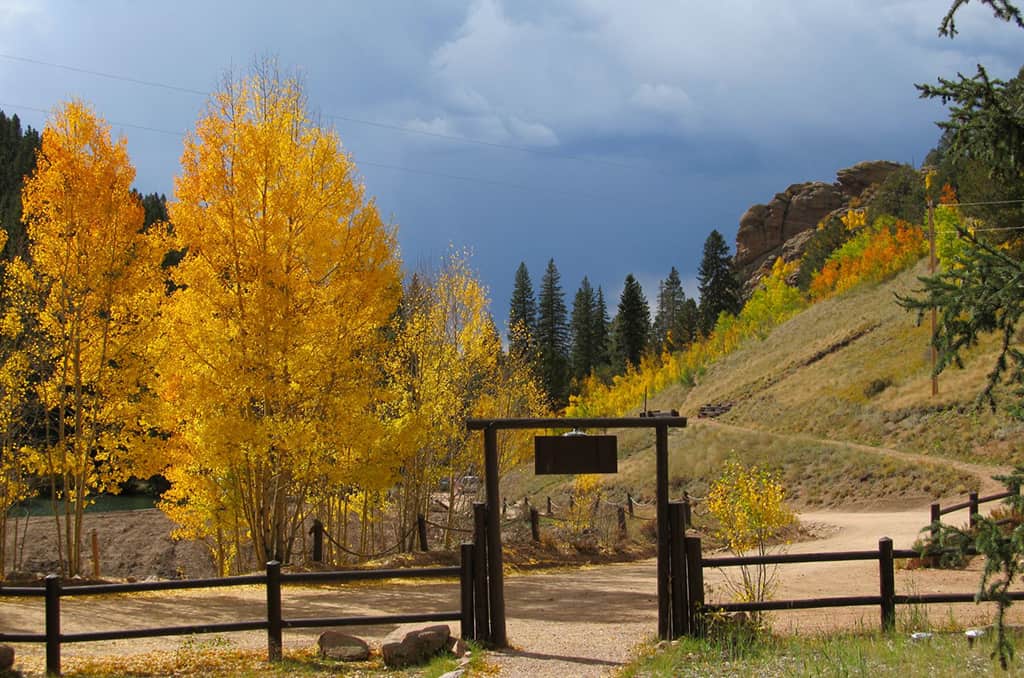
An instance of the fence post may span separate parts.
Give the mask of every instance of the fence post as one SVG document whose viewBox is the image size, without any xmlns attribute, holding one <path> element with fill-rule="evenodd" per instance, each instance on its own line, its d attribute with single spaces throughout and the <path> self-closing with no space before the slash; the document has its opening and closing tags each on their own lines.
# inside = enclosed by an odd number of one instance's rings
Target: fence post
<svg viewBox="0 0 1024 678">
<path fill-rule="evenodd" d="M 46 652 L 46 675 L 51 676 L 61 676 L 61 642 L 60 617 L 61 577 L 55 574 L 50 574 L 45 577 L 45 620 Z"/>
<path fill-rule="evenodd" d="M 941 509 L 939 503 L 932 503 L 930 509 L 931 535 L 932 539 L 938 538 L 938 525 L 941 521 Z"/>
<path fill-rule="evenodd" d="M 553 515 L 552 506 L 552 502 L 550 496 L 548 496 L 547 499 L 547 513 L 548 517 Z"/>
<path fill-rule="evenodd" d="M 692 506 L 689 497 L 684 492 L 683 509 L 683 528 L 684 530 L 692 527 Z"/>
<path fill-rule="evenodd" d="M 539 542 L 540 540 L 539 511 L 535 508 L 530 506 L 529 512 L 529 516 L 531 528 L 531 534 L 533 542 Z"/>
<path fill-rule="evenodd" d="M 474 544 L 469 542 L 461 543 L 460 552 L 461 559 L 460 584 L 460 601 L 461 605 L 460 636 L 465 640 L 473 639 L 475 633 L 473 581 L 474 573 Z"/>
<path fill-rule="evenodd" d="M 268 625 L 267 629 L 268 651 L 268 661 L 274 662 L 282 660 L 282 629 L 281 578 L 281 565 L 279 561 L 274 560 L 266 563 L 266 588 Z"/>
<path fill-rule="evenodd" d="M 677 638 L 688 632 L 687 613 L 689 606 L 687 599 L 687 571 L 685 555 L 685 533 L 683 504 L 678 502 L 670 502 L 669 507 L 669 518 L 670 530 L 669 534 L 671 591 L 671 638 Z"/>
<path fill-rule="evenodd" d="M 312 527 L 310 531 L 313 537 L 312 561 L 318 563 L 323 562 L 323 543 L 324 527 L 322 522 L 318 519 L 314 519 Z"/>
<path fill-rule="evenodd" d="M 634 501 L 632 497 L 631 493 L 627 493 L 627 505 L 628 513 L 630 517 L 634 517 Z"/>
<path fill-rule="evenodd" d="M 620 539 L 625 539 L 628 535 L 626 516 L 626 510 L 620 506 L 617 511 L 619 533 Z"/>
<path fill-rule="evenodd" d="M 691 636 L 696 637 L 703 637 L 705 630 L 703 613 L 704 595 L 702 552 L 701 541 L 699 537 L 688 537 L 684 538 L 687 575 L 687 599 L 689 603 L 687 627 Z"/>
<path fill-rule="evenodd" d="M 487 506 L 483 503 L 474 503 L 474 554 L 473 563 L 475 640 L 482 642 L 490 642 L 489 605 L 488 593 L 489 589 L 487 555 Z"/>
<path fill-rule="evenodd" d="M 427 526 L 425 516 L 422 514 L 417 514 L 417 524 L 419 547 L 422 552 L 426 552 L 429 550 L 427 536 Z"/>
<path fill-rule="evenodd" d="M 893 542 L 889 537 L 884 537 L 879 540 L 879 564 L 881 611 L 881 627 L 883 632 L 893 631 L 895 627 L 895 586 L 894 573 Z"/>
<path fill-rule="evenodd" d="M 979 500 L 978 492 L 974 491 L 969 493 L 968 497 L 969 501 L 969 527 L 975 527 L 977 519 L 977 515 L 979 512 Z"/>
</svg>

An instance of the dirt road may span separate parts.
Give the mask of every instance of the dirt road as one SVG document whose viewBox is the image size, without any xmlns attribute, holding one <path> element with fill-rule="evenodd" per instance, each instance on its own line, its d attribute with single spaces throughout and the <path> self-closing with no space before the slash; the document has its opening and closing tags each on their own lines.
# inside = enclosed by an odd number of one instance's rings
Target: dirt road
<svg viewBox="0 0 1024 678">
<path fill-rule="evenodd" d="M 653 560 L 536 574 L 511 574 L 506 580 L 508 631 L 513 650 L 492 655 L 504 675 L 559 676 L 600 676 L 628 660 L 635 646 L 656 633 L 656 568 Z M 62 627 L 66 632 L 260 618 L 264 613 L 265 593 L 257 587 L 242 588 L 63 600 Z M 286 587 L 283 608 L 286 617 L 331 616 L 456 609 L 458 592 L 455 583 L 390 583 L 372 586 Z M 800 518 L 823 538 L 790 546 L 789 552 L 875 549 L 880 536 L 891 536 L 897 548 L 909 548 L 928 514 L 920 507 L 913 511 L 889 513 L 804 513 Z M 787 565 L 779 568 L 777 598 L 873 594 L 878 590 L 877 565 L 871 562 Z M 809 632 L 878 625 L 878 608 L 841 608 L 824 611 L 798 611 L 775 614 L 772 623 L 777 630 Z M 974 591 L 978 577 L 977 571 L 901 570 L 897 572 L 897 592 Z M 40 632 L 44 621 L 39 599 L 0 599 L 0 629 L 10 632 Z M 149 652 L 156 649 L 175 650 L 183 645 L 181 637 L 64 646 L 65 655 Z M 376 643 L 405 633 L 405 629 L 389 625 L 359 628 L 357 632 Z M 219 640 L 240 647 L 264 647 L 265 637 L 259 633 L 226 634 Z M 705 579 L 711 589 L 708 601 L 729 599 L 721 572 L 708 571 Z M 307 646 L 315 642 L 317 630 L 290 630 L 285 633 L 286 647 Z M 952 612 L 962 624 L 984 622 L 988 612 L 971 604 Z M 40 658 L 44 649 L 39 645 L 18 646 L 19 656 Z M 951 612 L 934 608 L 928 611 L 933 620 L 946 620 Z"/>
<path fill-rule="evenodd" d="M 656 563 L 650 560 L 635 563 L 606 565 L 544 573 L 512 574 L 505 579 L 510 650 L 490 655 L 505 676 L 603 676 L 628 660 L 638 644 L 654 637 L 657 628 Z M 257 619 L 265 615 L 265 593 L 258 587 L 63 600 L 62 626 L 65 632 Z M 424 583 L 387 583 L 369 586 L 287 587 L 284 594 L 285 618 L 458 609 L 456 583 Z M 789 553 L 877 549 L 879 537 L 892 537 L 896 548 L 910 548 L 928 518 L 927 505 L 897 512 L 807 512 L 799 517 L 820 538 L 788 546 Z M 847 595 L 872 595 L 878 592 L 878 564 L 867 562 L 789 564 L 779 568 L 775 598 L 784 599 Z M 878 608 L 838 608 L 774 613 L 770 621 L 776 631 L 827 632 L 842 628 L 877 628 L 880 614 Z M 900 570 L 896 573 L 897 593 L 972 592 L 978 587 L 978 564 L 964 571 Z M 0 631 L 30 633 L 43 629 L 43 610 L 39 599 L 0 598 Z M 174 637 L 64 646 L 65 656 L 176 650 L 189 641 Z M 980 477 L 982 492 L 996 491 L 988 478 L 999 469 L 858 444 L 864 451 L 925 463 L 946 463 Z M 927 616 L 940 624 L 950 619 L 960 626 L 986 624 L 991 615 L 987 607 L 968 605 L 928 607 Z M 377 644 L 402 635 L 408 628 L 382 625 L 355 629 L 356 633 Z M 723 571 L 706 571 L 709 602 L 729 600 L 730 595 Z M 265 636 L 259 633 L 221 635 L 216 642 L 240 647 L 265 648 Z M 284 637 L 287 648 L 314 644 L 317 630 L 287 630 Z M 22 645 L 17 652 L 41 667 L 43 646 Z M 944 519 L 956 524 L 966 522 L 966 510 Z M 897 617 L 906 624 L 911 611 L 901 607 Z M 1014 622 L 1021 621 L 1024 611 L 1011 607 Z"/>
</svg>

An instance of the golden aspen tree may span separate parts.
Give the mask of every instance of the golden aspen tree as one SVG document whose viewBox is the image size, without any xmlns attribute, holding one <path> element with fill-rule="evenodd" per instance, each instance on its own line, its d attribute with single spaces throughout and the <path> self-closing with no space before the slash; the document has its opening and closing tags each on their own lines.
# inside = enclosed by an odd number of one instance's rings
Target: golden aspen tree
<svg viewBox="0 0 1024 678">
<path fill-rule="evenodd" d="M 172 491 L 161 506 L 191 533 L 214 541 L 228 531 L 240 546 L 250 538 L 257 562 L 288 559 L 313 497 L 325 486 L 349 483 L 380 429 L 370 411 L 377 386 L 372 362 L 382 338 L 381 331 L 396 307 L 401 281 L 394 229 L 383 222 L 356 175 L 353 161 L 343 152 L 337 134 L 311 121 L 300 83 L 279 74 L 273 63 L 264 62 L 242 79 L 231 78 L 211 98 L 193 133 L 187 136 L 170 212 L 177 246 L 187 253 L 171 273 L 175 289 L 164 312 L 167 330 L 160 369 L 170 441 Z"/>
<path fill-rule="evenodd" d="M 130 192 L 135 172 L 128 159 L 126 140 L 111 141 L 109 127 L 86 105 L 74 100 L 56 111 L 44 131 L 35 171 L 25 184 L 22 197 L 33 273 L 41 300 L 36 325 L 47 370 L 41 375 L 36 394 L 46 415 L 46 441 L 36 450 L 35 471 L 50 477 L 63 567 L 72 575 L 81 571 L 82 515 L 93 494 L 119 491 L 119 484 L 133 475 L 147 475 L 158 470 L 157 458 L 147 452 L 153 438 L 146 414 L 149 395 L 146 351 L 153 331 L 156 305 L 164 293 L 159 265 L 163 251 L 159 239 L 142 233 L 144 214 L 140 201 Z"/>
<path fill-rule="evenodd" d="M 20 257 L 9 261 L 0 260 L 0 581 L 5 577 L 7 561 L 8 529 L 11 508 L 28 495 L 27 475 L 29 459 L 21 444 L 26 424 L 26 410 L 32 364 L 32 353 L 27 341 L 26 324 L 32 309 L 32 294 L 31 273 Z M 6 239 L 6 232 L 0 229 L 0 250 Z M 17 545 L 17 524 L 15 523 L 14 545 Z"/>
<path fill-rule="evenodd" d="M 450 499 L 454 499 L 455 479 L 463 474 L 467 466 L 464 453 L 467 434 L 464 423 L 483 393 L 487 380 L 495 367 L 500 344 L 489 328 L 488 301 L 484 288 L 471 272 L 466 253 L 449 252 L 437 273 L 416 274 L 407 287 L 398 321 L 400 326 L 391 356 L 393 377 L 399 385 L 401 402 L 394 426 L 399 430 L 402 513 L 401 525 L 411 525 L 417 513 L 426 513 L 431 492 L 442 478 L 448 479 Z"/>
<path fill-rule="evenodd" d="M 471 472 L 479 473 L 482 463 L 481 447 L 473 444 L 476 438 L 465 429 L 465 418 L 476 416 L 527 416 L 540 413 L 545 397 L 524 357 L 516 359 L 503 357 L 499 335 L 488 310 L 489 300 L 485 289 L 472 271 L 467 252 L 449 252 L 436 275 L 415 275 L 406 289 L 392 358 L 392 374 L 400 386 L 401 402 L 394 426 L 402 432 L 395 439 L 400 441 L 403 524 L 410 525 L 416 513 L 426 513 L 431 492 L 443 478 L 447 481 L 447 536 L 455 520 L 457 479 Z M 507 460 L 518 456 L 518 438 L 503 435 L 499 442 Z"/>
</svg>

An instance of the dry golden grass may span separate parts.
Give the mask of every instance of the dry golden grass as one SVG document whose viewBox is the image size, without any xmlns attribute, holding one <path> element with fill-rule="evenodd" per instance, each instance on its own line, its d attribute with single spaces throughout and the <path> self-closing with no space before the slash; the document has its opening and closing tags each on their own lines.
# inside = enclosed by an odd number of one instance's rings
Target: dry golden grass
<svg viewBox="0 0 1024 678">
<path fill-rule="evenodd" d="M 931 396 L 929 328 L 896 304 L 895 294 L 908 295 L 919 285 L 917 278 L 927 273 L 924 262 L 888 282 L 859 288 L 843 296 L 817 304 L 775 329 L 764 341 L 753 340 L 708 368 L 691 389 L 677 384 L 649 399 L 650 409 L 677 409 L 694 423 L 701 404 L 733 402 L 735 406 L 719 420 L 753 430 L 749 433 L 716 431 L 695 426 L 670 436 L 671 471 L 674 487 L 699 495 L 730 455 L 780 471 L 798 505 L 810 507 L 888 507 L 924 503 L 941 496 L 957 495 L 977 486 L 977 479 L 943 465 L 944 457 L 1005 466 L 1024 455 L 1024 424 L 1004 411 L 994 413 L 974 403 L 994 360 L 995 341 L 985 341 L 966 355 L 965 369 L 951 368 L 940 376 L 940 396 Z M 654 495 L 653 432 L 641 430 L 619 431 L 620 473 L 605 480 L 613 492 Z M 512 496 L 553 496 L 568 491 L 566 477 L 534 477 L 530 468 L 517 471 L 503 480 L 503 491 Z M 868 452 L 855 448 L 823 444 L 813 439 L 858 443 L 935 457 L 935 464 L 923 464 Z"/>
</svg>

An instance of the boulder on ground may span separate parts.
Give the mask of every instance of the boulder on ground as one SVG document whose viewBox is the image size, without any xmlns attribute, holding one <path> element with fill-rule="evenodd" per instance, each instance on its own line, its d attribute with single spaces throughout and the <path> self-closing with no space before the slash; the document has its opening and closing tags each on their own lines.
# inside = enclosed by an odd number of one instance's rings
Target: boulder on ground
<svg viewBox="0 0 1024 678">
<path fill-rule="evenodd" d="M 364 661 L 369 658 L 370 652 L 369 645 L 362 639 L 355 636 L 337 631 L 328 630 L 322 633 L 319 637 L 317 642 L 321 656 L 342 661 Z"/>
<path fill-rule="evenodd" d="M 406 634 L 401 642 L 386 643 L 382 648 L 382 654 L 385 665 L 391 668 L 400 668 L 422 663 L 434 656 L 448 649 L 451 637 L 451 631 L 447 625 L 436 625 L 412 631 Z"/>
<path fill-rule="evenodd" d="M 401 642 L 393 642 L 387 643 L 382 646 L 382 657 L 386 666 L 390 668 L 402 668 L 415 665 L 420 661 L 413 648 L 408 644 L 403 641 Z"/>
</svg>

